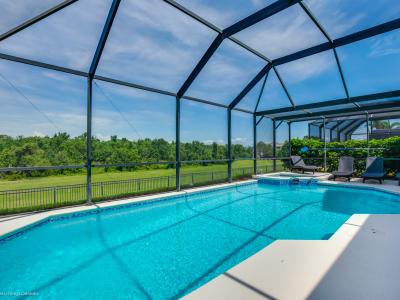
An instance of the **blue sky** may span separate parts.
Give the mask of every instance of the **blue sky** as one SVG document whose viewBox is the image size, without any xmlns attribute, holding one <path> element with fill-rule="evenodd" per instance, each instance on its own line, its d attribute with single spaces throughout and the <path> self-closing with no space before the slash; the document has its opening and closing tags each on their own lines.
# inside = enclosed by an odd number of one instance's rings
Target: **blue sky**
<svg viewBox="0 0 400 300">
<path fill-rule="evenodd" d="M 99 65 L 98 74 L 170 91 L 176 92 L 217 34 L 159 0 L 123 0 Z M 0 77 L 0 132 L 11 135 L 48 135 L 61 130 L 77 136 L 86 130 L 86 80 L 82 78 L 0 60 L 0 72 L 6 80 Z M 0 52 L 87 71 L 112 0 L 80 0 L 67 8 L 0 43 Z M 93 131 L 95 136 L 106 140 L 113 134 L 134 139 L 143 137 L 175 139 L 174 98 L 100 82 L 96 82 L 94 89 Z M 400 29 L 337 49 L 351 96 L 394 90 L 400 86 Z M 265 65 L 264 61 L 226 39 L 189 89 L 186 94 L 223 104 L 229 104 L 256 73 Z M 235 35 L 237 39 L 247 43 L 268 57 L 275 58 L 324 42 L 324 38 L 299 7 L 296 5 Z M 281 66 L 277 68 L 296 104 L 310 103 L 344 97 L 344 91 L 332 51 L 327 51 Z M 400 7 L 396 0 L 371 1 L 365 0 L 305 0 L 307 4 L 334 39 L 393 19 L 400 15 Z M 206 142 L 226 143 L 226 111 L 221 108 L 182 101 L 182 141 L 195 139 Z M 246 16 L 273 2 L 272 0 L 240 0 L 234 2 L 226 0 L 179 0 L 178 2 L 223 29 Z M 60 2 L 56 0 L 30 1 L 25 2 L 0 0 L 0 34 Z M 270 109 L 289 106 L 289 102 L 274 72 L 270 72 L 258 109 Z M 233 115 L 233 143 L 252 144 L 252 117 L 240 112 Z M 253 110 L 261 88 L 261 82 L 248 95 L 238 107 Z M 293 136 L 304 136 L 305 125 L 293 126 Z M 286 138 L 279 135 L 277 140 Z"/>
</svg>

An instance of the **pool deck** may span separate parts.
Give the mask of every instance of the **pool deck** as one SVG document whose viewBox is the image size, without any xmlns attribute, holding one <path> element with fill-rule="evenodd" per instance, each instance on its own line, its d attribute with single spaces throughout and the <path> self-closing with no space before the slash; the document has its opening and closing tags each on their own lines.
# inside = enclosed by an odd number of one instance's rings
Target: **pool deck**
<svg viewBox="0 0 400 300">
<path fill-rule="evenodd" d="M 400 288 L 398 281 L 400 277 L 400 215 L 376 215 L 358 214 L 350 217 L 329 240 L 278 240 L 249 258 L 185 297 L 185 299 L 229 300 L 242 299 L 364 299 L 398 299 Z M 86 205 L 34 213 L 0 217 L 0 236 L 9 234 L 17 230 L 54 216 L 137 202 L 145 201 L 188 193 L 245 184 L 250 181 L 196 188 L 181 192 L 173 192 L 100 203 L 93 205 Z M 335 185 L 340 184 L 368 187 L 400 194 L 400 188 L 395 181 L 386 181 L 381 185 L 374 183 L 362 184 L 359 179 L 354 179 L 350 182 L 337 182 L 322 180 L 323 183 Z"/>
<path fill-rule="evenodd" d="M 264 299 L 347 299 L 351 300 L 364 299 L 398 299 L 400 294 L 400 286 L 398 282 L 400 275 L 400 260 L 399 256 L 400 242 L 400 215 L 379 215 L 357 214 L 350 217 L 329 240 L 279 240 L 229 270 L 185 297 L 186 300 L 205 299 L 209 300 Z M 360 179 L 354 179 L 350 182 L 344 182 L 322 181 L 328 184 L 343 184 L 357 186 L 367 186 L 400 194 L 400 188 L 395 181 L 385 181 L 382 185 L 370 183 L 364 185 Z"/>
</svg>

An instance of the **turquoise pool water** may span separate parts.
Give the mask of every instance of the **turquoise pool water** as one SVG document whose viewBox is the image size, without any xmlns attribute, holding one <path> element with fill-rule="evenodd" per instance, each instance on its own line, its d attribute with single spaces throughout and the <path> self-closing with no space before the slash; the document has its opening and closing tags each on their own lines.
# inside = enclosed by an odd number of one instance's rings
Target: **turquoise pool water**
<svg viewBox="0 0 400 300">
<path fill-rule="evenodd" d="M 0 294 L 21 293 L 18 298 L 24 298 L 23 293 L 35 293 L 35 299 L 174 299 L 185 295 L 278 239 L 327 239 L 354 213 L 400 213 L 399 197 L 391 194 L 367 190 L 321 186 L 283 186 L 255 183 L 253 184 L 208 192 L 151 203 L 106 210 L 100 210 L 96 213 L 52 220 L 0 242 Z"/>
</svg>

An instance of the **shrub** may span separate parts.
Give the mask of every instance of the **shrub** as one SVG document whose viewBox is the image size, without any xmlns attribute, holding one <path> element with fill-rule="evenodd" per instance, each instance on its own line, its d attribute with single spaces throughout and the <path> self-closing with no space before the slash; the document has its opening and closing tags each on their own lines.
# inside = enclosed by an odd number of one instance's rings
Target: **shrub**
<svg viewBox="0 0 400 300">
<path fill-rule="evenodd" d="M 355 169 L 357 174 L 362 173 L 365 169 L 365 161 L 368 154 L 368 145 L 367 141 L 349 140 L 342 142 L 328 142 L 326 146 L 327 148 L 327 171 L 332 171 L 337 169 L 340 156 L 351 156 L 355 158 Z M 400 163 L 398 160 L 400 157 L 400 137 L 390 137 L 390 138 L 379 140 L 371 140 L 369 143 L 369 156 L 385 157 L 385 167 L 389 175 L 393 175 L 400 167 Z M 324 149 L 324 142 L 314 139 L 291 139 L 292 155 L 300 155 L 309 163 L 323 166 Z"/>
</svg>

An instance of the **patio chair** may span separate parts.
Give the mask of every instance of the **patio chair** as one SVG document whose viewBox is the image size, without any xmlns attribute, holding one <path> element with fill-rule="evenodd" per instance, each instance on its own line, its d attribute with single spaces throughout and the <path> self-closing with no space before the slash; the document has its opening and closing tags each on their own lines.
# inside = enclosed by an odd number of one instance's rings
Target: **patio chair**
<svg viewBox="0 0 400 300">
<path fill-rule="evenodd" d="M 383 158 L 379 157 L 369 157 L 367 158 L 366 167 L 366 171 L 361 175 L 363 179 L 364 184 L 366 180 L 371 179 L 378 180 L 381 185 L 385 175 L 384 168 L 384 164 Z"/>
<path fill-rule="evenodd" d="M 400 186 L 400 172 L 397 172 L 395 177 L 398 181 L 398 185 Z"/>
<path fill-rule="evenodd" d="M 319 167 L 311 165 L 306 165 L 302 158 L 299 156 L 290 156 L 290 169 L 291 171 L 295 170 L 299 170 L 302 171 L 303 175 L 306 171 L 312 171 L 314 175 L 315 172 Z"/>
<path fill-rule="evenodd" d="M 354 173 L 354 158 L 349 156 L 342 156 L 344 157 L 340 157 L 338 169 L 337 171 L 333 171 L 332 174 L 335 177 L 332 179 L 336 180 L 337 177 L 347 178 L 349 182 L 350 180 L 350 179 Z"/>
</svg>

